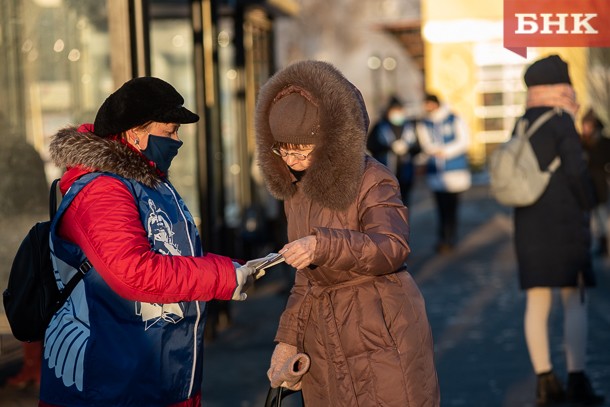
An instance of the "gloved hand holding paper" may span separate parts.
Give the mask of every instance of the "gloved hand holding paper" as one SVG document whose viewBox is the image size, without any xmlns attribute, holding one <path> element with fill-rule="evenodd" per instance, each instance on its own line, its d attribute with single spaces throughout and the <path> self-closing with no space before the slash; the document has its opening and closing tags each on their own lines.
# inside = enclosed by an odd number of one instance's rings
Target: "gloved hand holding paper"
<svg viewBox="0 0 610 407">
<path fill-rule="evenodd" d="M 284 258 L 281 254 L 275 253 L 271 253 L 263 258 L 254 259 L 246 262 L 246 266 L 254 268 L 256 271 L 254 275 L 255 278 L 258 279 L 265 275 L 265 270 L 280 263 L 284 262 Z"/>
</svg>

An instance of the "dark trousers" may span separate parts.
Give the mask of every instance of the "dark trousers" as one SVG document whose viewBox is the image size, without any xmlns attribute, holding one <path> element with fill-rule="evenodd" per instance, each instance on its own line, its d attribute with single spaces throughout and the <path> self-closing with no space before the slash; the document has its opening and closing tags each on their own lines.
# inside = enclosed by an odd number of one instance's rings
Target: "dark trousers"
<svg viewBox="0 0 610 407">
<path fill-rule="evenodd" d="M 399 180 L 399 184 L 401 192 L 401 197 L 404 205 L 408 207 L 409 205 L 409 201 L 412 188 L 413 184 L 413 182 L 400 182 Z"/>
<path fill-rule="evenodd" d="M 457 234 L 457 220 L 459 199 L 459 193 L 443 192 L 436 191 L 434 194 L 437 206 L 438 222 L 438 244 L 453 246 L 456 244 Z"/>
</svg>

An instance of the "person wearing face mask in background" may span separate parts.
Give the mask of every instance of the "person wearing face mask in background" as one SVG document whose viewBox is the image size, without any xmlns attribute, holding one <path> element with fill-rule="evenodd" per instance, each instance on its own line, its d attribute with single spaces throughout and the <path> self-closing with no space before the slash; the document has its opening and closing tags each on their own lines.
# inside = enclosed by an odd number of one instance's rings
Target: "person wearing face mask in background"
<svg viewBox="0 0 610 407">
<path fill-rule="evenodd" d="M 76 272 L 75 268 L 86 258 L 91 267 L 45 330 L 39 407 L 93 405 L 200 406 L 206 300 L 243 300 L 247 296 L 243 292 L 254 270 L 236 263 L 227 257 L 204 252 L 195 223 L 185 204 L 168 179 L 169 166 L 182 144 L 178 136 L 179 125 L 197 122 L 200 117 L 182 106 L 184 99 L 170 84 L 153 76 L 131 79 L 106 99 L 98 111 L 94 123 L 61 129 L 50 142 L 50 155 L 57 167 L 67 167 L 59 183 L 64 198 L 61 206 L 69 205 L 60 219 L 54 222 L 51 233 L 52 258 L 57 267 L 56 275 L 62 286 Z"/>
<path fill-rule="evenodd" d="M 410 194 L 415 178 L 415 171 L 414 158 L 421 150 L 415 133 L 415 120 L 408 118 L 402 102 L 396 96 L 392 96 L 379 121 L 372 127 L 367 140 L 367 148 L 373 157 L 386 166 L 392 171 L 399 181 L 403 203 L 408 206 Z"/>
</svg>

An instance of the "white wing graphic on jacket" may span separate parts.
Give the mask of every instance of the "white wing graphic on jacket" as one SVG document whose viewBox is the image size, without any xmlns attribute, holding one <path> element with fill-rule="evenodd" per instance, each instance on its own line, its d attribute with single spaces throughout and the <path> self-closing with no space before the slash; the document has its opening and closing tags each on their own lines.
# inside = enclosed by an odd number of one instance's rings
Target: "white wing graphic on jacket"
<svg viewBox="0 0 610 407">
<path fill-rule="evenodd" d="M 88 307 L 84 293 L 84 285 L 81 281 L 76 287 L 62 308 L 53 316 L 45 335 L 44 358 L 49 367 L 54 370 L 55 376 L 62 379 L 63 384 L 67 387 L 75 385 L 78 390 L 83 391 L 83 377 L 85 353 L 87 343 L 90 335 Z"/>
</svg>

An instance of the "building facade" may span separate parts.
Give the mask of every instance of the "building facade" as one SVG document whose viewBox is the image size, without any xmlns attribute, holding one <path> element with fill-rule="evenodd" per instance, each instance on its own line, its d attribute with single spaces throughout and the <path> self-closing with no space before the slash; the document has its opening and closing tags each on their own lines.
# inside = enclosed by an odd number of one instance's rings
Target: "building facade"
<svg viewBox="0 0 610 407">
<path fill-rule="evenodd" d="M 425 62 L 425 85 L 428 90 L 436 94 L 465 118 L 471 131 L 472 142 L 469 156 L 474 168 L 484 168 L 488 154 L 500 143 L 509 138 L 516 120 L 524 111 L 526 90 L 523 80 L 524 69 L 535 59 L 555 52 L 569 63 L 570 74 L 581 105 L 586 106 L 588 102 L 587 80 L 587 48 L 529 48 L 527 58 L 523 58 L 503 47 L 503 2 L 499 0 L 458 0 L 454 1 L 440 0 L 422 0 L 422 33 L 424 40 Z"/>
<path fill-rule="evenodd" d="M 126 81 L 134 77 L 150 75 L 159 77 L 174 85 L 185 98 L 185 105 L 199 114 L 201 119 L 197 125 L 185 126 L 180 130 L 184 145 L 172 167 L 170 178 L 184 198 L 199 224 L 206 249 L 234 256 L 241 255 L 239 240 L 245 227 L 245 215 L 251 207 L 257 206 L 258 188 L 251 175 L 254 144 L 253 121 L 255 98 L 258 87 L 274 72 L 273 33 L 274 20 L 280 16 L 291 16 L 298 12 L 298 6 L 290 0 L 257 1 L 231 0 L 3 0 L 0 4 L 0 85 L 4 91 L 0 103 L 0 118 L 4 132 L 14 140 L 24 141 L 38 153 L 44 174 L 21 176 L 17 182 L 23 193 L 14 194 L 12 207 L 19 208 L 32 199 L 46 201 L 47 185 L 63 171 L 48 161 L 48 144 L 51 136 L 64 126 L 93 121 L 98 108 L 106 97 Z M 16 148 L 12 143 L 4 149 Z M 22 215 L 17 208 L 14 215 Z"/>
</svg>

